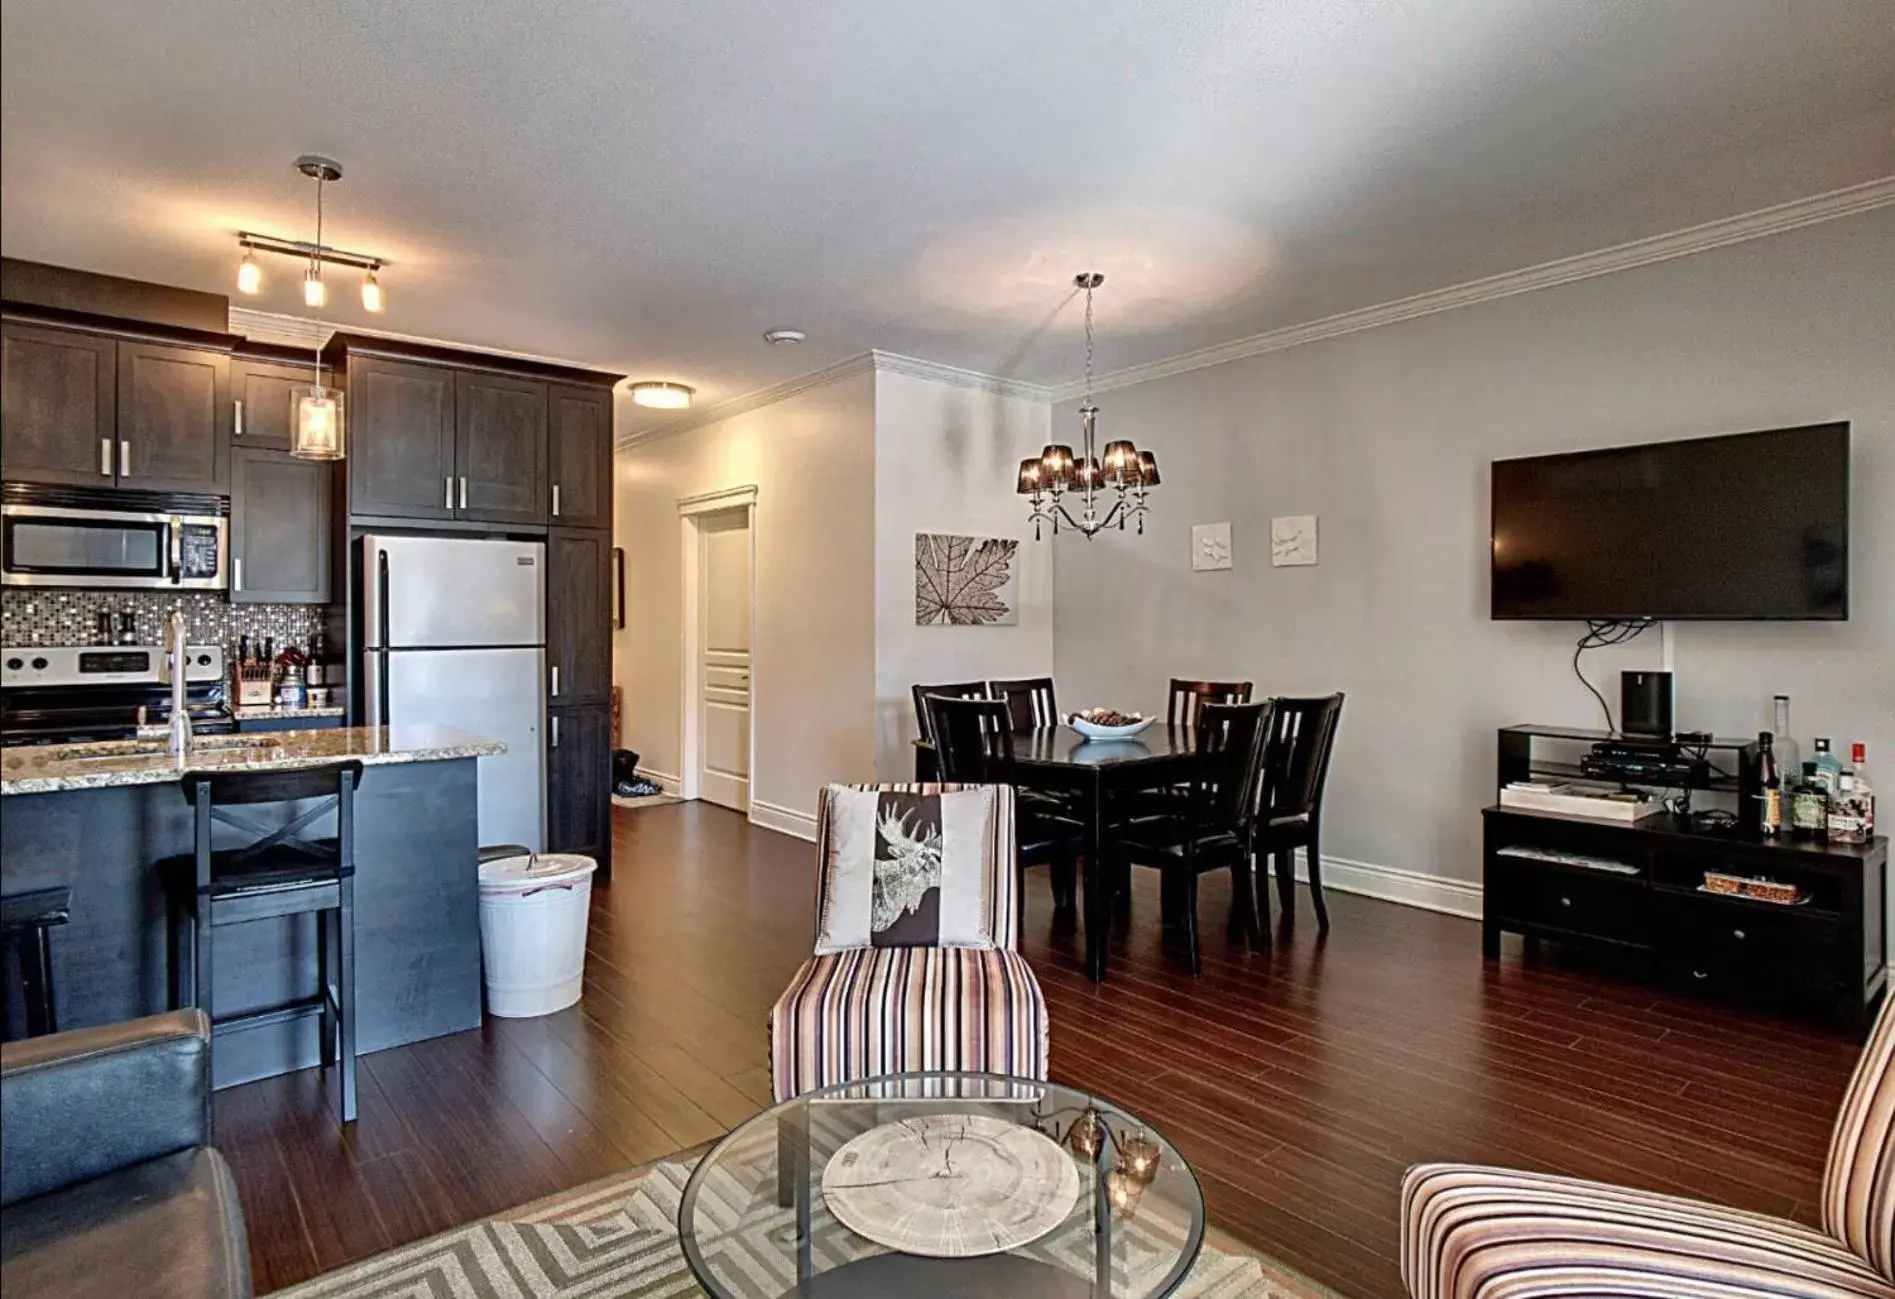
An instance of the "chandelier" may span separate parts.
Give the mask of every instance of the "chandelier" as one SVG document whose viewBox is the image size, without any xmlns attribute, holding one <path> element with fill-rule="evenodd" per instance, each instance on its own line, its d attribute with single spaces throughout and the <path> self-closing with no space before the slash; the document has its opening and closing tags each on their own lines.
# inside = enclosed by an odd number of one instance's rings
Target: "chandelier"
<svg viewBox="0 0 1895 1299">
<path fill-rule="evenodd" d="M 1107 442 L 1102 458 L 1096 454 L 1096 423 L 1098 411 L 1092 400 L 1094 339 L 1093 294 L 1105 278 L 1097 271 L 1078 274 L 1073 283 L 1085 293 L 1085 393 L 1079 410 L 1082 436 L 1080 456 L 1075 457 L 1071 445 L 1047 444 L 1039 457 L 1021 461 L 1017 492 L 1028 497 L 1037 541 L 1043 524 L 1051 523 L 1055 537 L 1063 526 L 1089 538 L 1114 525 L 1122 531 L 1129 520 L 1135 523 L 1138 534 L 1143 534 L 1147 490 L 1161 484 L 1154 453 L 1137 449 L 1130 439 Z M 1067 502 L 1076 500 L 1079 511 L 1076 518 Z"/>
</svg>

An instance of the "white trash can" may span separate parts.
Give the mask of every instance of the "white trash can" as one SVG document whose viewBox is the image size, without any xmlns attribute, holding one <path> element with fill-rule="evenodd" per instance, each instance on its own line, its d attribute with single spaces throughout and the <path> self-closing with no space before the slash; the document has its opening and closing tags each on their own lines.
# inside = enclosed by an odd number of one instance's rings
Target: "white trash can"
<svg viewBox="0 0 1895 1299">
<path fill-rule="evenodd" d="M 479 865 L 479 911 L 488 1012 L 499 1017 L 535 1017 L 562 1010 L 580 1000 L 594 859 L 576 854 L 543 854 L 502 858 Z"/>
</svg>

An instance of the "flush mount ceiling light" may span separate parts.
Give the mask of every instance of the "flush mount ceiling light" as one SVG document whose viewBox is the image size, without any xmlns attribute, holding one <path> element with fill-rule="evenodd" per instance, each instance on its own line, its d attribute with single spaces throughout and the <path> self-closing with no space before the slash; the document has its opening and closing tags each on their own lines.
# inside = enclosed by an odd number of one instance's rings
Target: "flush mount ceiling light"
<svg viewBox="0 0 1895 1299">
<path fill-rule="evenodd" d="M 666 381 L 641 381 L 631 385 L 630 390 L 634 404 L 655 409 L 684 409 L 690 406 L 695 390 L 684 384 Z"/>
<path fill-rule="evenodd" d="M 804 342 L 807 336 L 805 332 L 800 330 L 787 328 L 777 328 L 765 332 L 763 336 L 764 340 L 773 345 L 790 345 Z"/>
<path fill-rule="evenodd" d="M 365 272 L 360 292 L 364 309 L 377 315 L 385 310 L 386 298 L 376 274 L 387 264 L 384 258 L 330 247 L 322 242 L 322 191 L 324 184 L 341 180 L 342 166 L 334 160 L 315 155 L 305 155 L 296 159 L 296 170 L 316 181 L 316 236 L 314 242 L 289 240 L 247 231 L 238 232 L 238 245 L 243 250 L 236 281 L 239 292 L 252 297 L 262 292 L 263 272 L 254 255 L 257 251 L 291 257 L 306 263 L 303 279 L 304 305 L 318 309 L 327 305 L 328 291 L 321 272 L 324 265 L 344 266 Z"/>
<path fill-rule="evenodd" d="M 1129 439 L 1107 442 L 1102 460 L 1094 454 L 1098 410 L 1091 397 L 1094 343 L 1093 328 L 1093 293 L 1105 280 L 1101 273 L 1089 272 L 1075 276 L 1074 285 L 1085 293 L 1085 393 L 1079 412 L 1082 428 L 1081 454 L 1076 458 L 1070 445 L 1048 444 L 1039 457 L 1021 461 L 1016 492 L 1029 497 L 1036 541 L 1041 538 L 1041 524 L 1050 523 L 1056 536 L 1063 526 L 1080 532 L 1089 539 L 1112 525 L 1122 529 L 1130 519 L 1142 536 L 1147 490 L 1161 483 L 1154 453 L 1140 450 Z M 1067 509 L 1066 497 L 1076 495 L 1082 507 L 1077 518 Z M 1116 495 L 1106 497 L 1107 487 Z"/>
</svg>

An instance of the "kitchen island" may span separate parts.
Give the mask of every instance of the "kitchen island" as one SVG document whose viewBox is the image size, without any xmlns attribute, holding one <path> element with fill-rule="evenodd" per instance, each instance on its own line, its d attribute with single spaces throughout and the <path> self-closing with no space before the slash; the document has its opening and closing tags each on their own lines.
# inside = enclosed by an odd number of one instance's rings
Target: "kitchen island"
<svg viewBox="0 0 1895 1299">
<path fill-rule="evenodd" d="M 477 761 L 506 750 L 499 742 L 442 726 L 393 726 L 202 737 L 182 765 L 166 752 L 162 740 L 0 748 L 0 892 L 66 885 L 71 891 L 71 922 L 52 933 L 57 1011 L 61 1029 L 106 1023 L 160 1011 L 168 1005 L 170 948 L 165 890 L 154 862 L 193 851 L 193 818 L 179 783 L 184 770 L 284 770 L 356 760 L 364 767 L 355 802 L 355 929 L 359 1051 L 365 1053 L 480 1025 L 481 997 L 477 873 Z M 305 914 L 218 930 L 213 1007 L 221 1017 L 293 1001 L 317 990 L 315 919 Z M 215 1084 L 221 1087 L 318 1063 L 317 1019 L 299 1012 L 219 1035 L 213 1054 Z M 262 825 L 283 825 L 296 814 L 289 804 L 249 808 Z M 218 846 L 240 846 L 243 836 L 220 825 Z"/>
</svg>

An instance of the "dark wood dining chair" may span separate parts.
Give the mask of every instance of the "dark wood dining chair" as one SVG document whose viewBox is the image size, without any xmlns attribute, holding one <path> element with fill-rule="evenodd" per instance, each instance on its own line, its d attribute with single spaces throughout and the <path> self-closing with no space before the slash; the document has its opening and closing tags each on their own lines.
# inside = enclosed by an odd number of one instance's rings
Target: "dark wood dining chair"
<svg viewBox="0 0 1895 1299">
<path fill-rule="evenodd" d="M 1265 739 L 1254 843 L 1257 862 L 1256 887 L 1261 899 L 1268 886 L 1267 862 L 1273 865 L 1283 926 L 1293 928 L 1295 912 L 1294 849 L 1305 850 L 1310 889 L 1320 931 L 1326 933 L 1330 926 L 1322 887 L 1320 843 L 1322 799 L 1344 696 L 1339 692 L 1330 696 L 1274 699 L 1270 726 Z"/>
<path fill-rule="evenodd" d="M 1205 705 L 1211 703 L 1249 703 L 1254 685 L 1248 681 L 1235 682 L 1191 681 L 1173 678 L 1169 684 L 1167 711 L 1167 725 L 1188 727 L 1195 725 L 1199 711 Z"/>
<path fill-rule="evenodd" d="M 940 779 L 945 782 L 1018 786 L 1012 720 L 1007 702 L 933 694 L 924 697 L 938 758 Z M 1016 885 L 1023 914 L 1024 868 L 1044 864 L 1050 867 L 1055 909 L 1070 914 L 1076 903 L 1076 863 L 1086 830 L 1080 822 L 1061 817 L 1044 806 L 1022 799 L 1017 802 L 1017 838 L 1021 871 L 1016 872 Z"/>
<path fill-rule="evenodd" d="M 1007 703 L 1016 731 L 1056 726 L 1061 720 L 1057 709 L 1054 682 L 1051 676 L 1011 680 L 993 680 L 988 683 L 988 697 Z"/>
<path fill-rule="evenodd" d="M 987 699 L 987 683 L 977 681 L 934 685 L 912 685 L 912 693 L 916 716 L 918 735 L 921 741 L 932 744 L 934 740 L 931 718 L 926 702 L 927 696 L 936 695 L 958 698 Z"/>
<path fill-rule="evenodd" d="M 1228 868 L 1232 877 L 1231 937 L 1243 936 L 1251 951 L 1263 951 L 1268 944 L 1267 929 L 1254 904 L 1252 881 L 1252 842 L 1263 749 L 1271 704 L 1265 703 L 1208 703 L 1198 710 L 1196 727 L 1201 766 L 1189 785 L 1182 812 L 1125 824 L 1109 850 L 1128 864 L 1156 867 L 1162 875 L 1162 923 L 1167 948 L 1182 957 L 1193 976 L 1201 972 L 1197 912 L 1198 879 L 1206 872 Z"/>
</svg>

